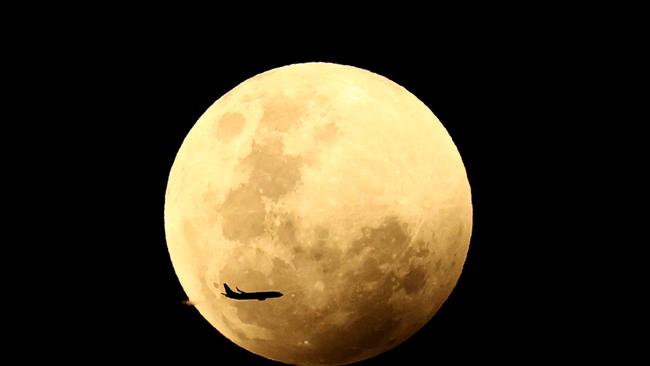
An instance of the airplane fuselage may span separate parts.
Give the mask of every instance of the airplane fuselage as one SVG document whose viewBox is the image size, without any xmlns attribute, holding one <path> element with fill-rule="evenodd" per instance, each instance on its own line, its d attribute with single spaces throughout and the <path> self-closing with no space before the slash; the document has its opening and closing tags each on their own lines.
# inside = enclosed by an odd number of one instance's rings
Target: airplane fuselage
<svg viewBox="0 0 650 366">
<path fill-rule="evenodd" d="M 237 288 L 237 292 L 231 290 L 229 286 L 224 283 L 225 293 L 221 293 L 226 297 L 237 300 L 254 300 L 263 301 L 269 298 L 277 298 L 283 296 L 283 294 L 279 292 L 275 291 L 259 292 L 246 292 L 242 291 Z"/>
<path fill-rule="evenodd" d="M 239 293 L 227 294 L 226 297 L 238 300 L 256 300 L 263 301 L 269 298 L 275 298 L 283 296 L 280 292 L 253 292 L 251 293 Z"/>
</svg>

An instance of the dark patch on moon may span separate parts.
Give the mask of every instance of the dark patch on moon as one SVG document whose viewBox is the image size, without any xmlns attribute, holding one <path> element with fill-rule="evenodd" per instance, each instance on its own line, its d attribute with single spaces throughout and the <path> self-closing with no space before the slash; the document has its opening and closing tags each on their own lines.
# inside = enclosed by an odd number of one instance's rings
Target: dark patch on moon
<svg viewBox="0 0 650 366">
<path fill-rule="evenodd" d="M 234 112 L 236 113 L 225 113 L 220 119 L 217 126 L 216 133 L 216 137 L 220 140 L 224 142 L 228 142 L 231 140 L 241 132 L 246 122 L 244 116 L 240 113 Z"/>
<path fill-rule="evenodd" d="M 411 269 L 407 275 L 403 277 L 400 281 L 401 287 L 405 290 L 407 294 L 411 295 L 422 290 L 426 283 L 427 276 L 427 272 L 425 268 L 421 266 L 416 267 Z"/>
<path fill-rule="evenodd" d="M 312 256 L 314 260 L 319 261 L 324 258 L 325 251 L 317 245 L 313 247 L 312 247 L 310 251 Z"/>
<path fill-rule="evenodd" d="M 359 278 L 363 278 L 365 281 L 358 283 L 359 287 L 363 287 L 366 283 L 371 282 L 375 282 L 383 277 L 383 273 L 380 269 L 378 261 L 372 257 L 367 257 L 356 274 Z"/>
<path fill-rule="evenodd" d="M 297 240 L 296 233 L 295 219 L 288 215 L 284 215 L 280 218 L 281 222 L 277 230 L 277 239 L 281 245 L 290 248 L 295 257 L 293 261 L 294 266 L 298 269 L 305 266 L 316 266 L 320 273 L 337 272 L 341 266 L 342 254 L 341 250 L 334 245 L 328 242 L 329 236 L 329 231 L 321 227 L 317 227 L 315 231 L 315 245 L 309 246 L 305 246 Z"/>
<path fill-rule="evenodd" d="M 404 223 L 394 216 L 388 216 L 379 227 L 363 227 L 361 230 L 363 236 L 351 244 L 350 255 L 357 255 L 361 253 L 364 248 L 373 248 L 373 256 L 383 263 L 389 261 L 394 253 L 400 253 L 405 250 L 410 240 L 410 236 L 408 232 L 408 226 Z"/>
<path fill-rule="evenodd" d="M 225 238 L 247 244 L 250 240 L 265 234 L 265 226 L 266 212 L 263 197 L 276 201 L 281 197 L 295 189 L 300 181 L 302 161 L 299 157 L 295 157 L 283 154 L 281 141 L 276 139 L 262 143 L 254 143 L 251 153 L 242 160 L 242 166 L 246 169 L 250 169 L 249 180 L 239 187 L 229 192 L 224 201 L 217 209 L 223 217 L 223 234 Z M 282 235 L 283 229 L 277 234 Z M 286 240 L 291 238 L 282 238 Z"/>
<path fill-rule="evenodd" d="M 277 95 L 264 104 L 264 110 L 263 115 L 260 121 L 260 126 L 270 130 L 285 131 L 295 124 L 299 122 L 299 119 L 306 110 L 306 104 L 303 98 L 290 98 L 285 96 Z"/>
<path fill-rule="evenodd" d="M 264 220 L 266 214 L 264 204 L 258 191 L 253 185 L 245 185 L 231 191 L 226 198 L 219 210 L 223 218 L 222 232 L 224 237 L 228 239 L 242 242 L 246 242 L 264 233 Z"/>
<path fill-rule="evenodd" d="M 427 243 L 422 240 L 417 240 L 414 244 L 412 248 L 408 248 L 410 249 L 415 253 L 411 254 L 417 257 L 422 258 L 423 258 L 427 257 L 430 253 L 429 246 Z"/>
<path fill-rule="evenodd" d="M 283 154 L 283 147 L 282 143 L 279 139 L 275 139 L 262 144 L 258 143 L 254 143 L 251 153 L 242 161 L 243 166 L 252 168 L 250 178 L 247 184 L 254 187 L 258 190 L 262 190 L 264 196 L 276 200 L 287 193 L 293 190 L 300 181 L 301 175 L 302 160 L 298 157 Z"/>
<path fill-rule="evenodd" d="M 315 230 L 315 235 L 318 239 L 319 240 L 326 240 L 329 236 L 329 231 L 327 228 L 320 226 L 316 226 Z"/>
<path fill-rule="evenodd" d="M 283 245 L 287 246 L 291 246 L 297 251 L 302 251 L 302 248 L 298 242 L 296 238 L 295 230 L 296 230 L 292 220 L 284 218 L 281 222 L 277 230 L 277 234 L 279 242 Z"/>
</svg>

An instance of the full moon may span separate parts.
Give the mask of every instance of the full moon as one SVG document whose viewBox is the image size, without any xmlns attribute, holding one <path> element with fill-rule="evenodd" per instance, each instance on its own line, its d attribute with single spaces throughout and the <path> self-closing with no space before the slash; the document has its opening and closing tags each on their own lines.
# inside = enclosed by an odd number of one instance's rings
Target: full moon
<svg viewBox="0 0 650 366">
<path fill-rule="evenodd" d="M 170 172 L 165 199 L 164 220 L 169 253 L 177 276 L 190 301 L 210 324 L 234 343 L 258 355 L 285 363 L 303 365 L 330 365 L 345 364 L 371 358 L 405 341 L 433 317 L 455 286 L 464 265 L 472 229 L 471 190 L 460 154 L 443 125 L 417 97 L 387 78 L 356 67 L 325 63 L 304 63 L 273 69 L 248 79 L 217 100 L 197 121 L 181 145 Z M 236 300 L 222 295 L 224 283 L 247 292 L 278 291 L 284 296 L 259 301 Z"/>
</svg>

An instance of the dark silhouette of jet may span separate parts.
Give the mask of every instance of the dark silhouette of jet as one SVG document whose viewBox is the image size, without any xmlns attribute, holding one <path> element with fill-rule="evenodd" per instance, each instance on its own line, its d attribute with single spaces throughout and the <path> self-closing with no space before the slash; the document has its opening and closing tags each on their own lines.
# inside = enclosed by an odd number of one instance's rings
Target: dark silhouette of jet
<svg viewBox="0 0 650 366">
<path fill-rule="evenodd" d="M 224 282 L 225 293 L 221 293 L 226 297 L 237 300 L 256 300 L 263 301 L 269 298 L 275 298 L 283 296 L 283 294 L 279 292 L 274 291 L 262 292 L 252 292 L 248 293 L 241 290 L 236 287 L 238 292 L 232 291 L 230 287 Z"/>
</svg>

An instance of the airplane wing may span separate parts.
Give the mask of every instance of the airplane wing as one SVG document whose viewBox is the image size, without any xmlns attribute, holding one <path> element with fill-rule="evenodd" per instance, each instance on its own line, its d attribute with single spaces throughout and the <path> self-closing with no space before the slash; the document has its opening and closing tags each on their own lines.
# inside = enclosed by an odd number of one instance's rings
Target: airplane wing
<svg viewBox="0 0 650 366">
<path fill-rule="evenodd" d="M 237 286 L 236 288 L 238 292 L 239 290 L 239 292 L 244 294 L 245 293 L 247 292 L 240 290 Z"/>
</svg>

